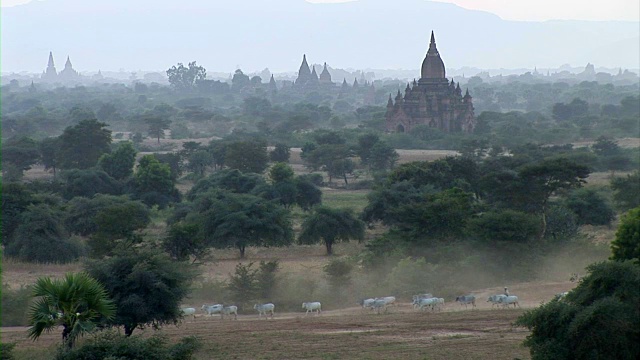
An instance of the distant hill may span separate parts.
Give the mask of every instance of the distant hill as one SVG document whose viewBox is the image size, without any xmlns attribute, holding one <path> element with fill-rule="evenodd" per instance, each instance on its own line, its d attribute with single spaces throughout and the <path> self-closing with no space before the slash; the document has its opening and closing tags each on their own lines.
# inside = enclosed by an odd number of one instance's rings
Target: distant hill
<svg viewBox="0 0 640 360">
<path fill-rule="evenodd" d="M 447 67 L 455 68 L 534 68 L 557 67 L 566 63 L 582 67 L 588 62 L 607 67 L 637 68 L 640 61 L 640 24 L 636 22 L 545 21 L 531 22 L 507 21 L 487 12 L 468 10 L 451 4 L 416 0 L 363 0 L 338 4 L 313 4 L 300 0 L 236 0 L 232 1 L 158 0 L 44 0 L 1 10 L 2 71 L 42 71 L 46 66 L 48 52 L 53 50 L 58 70 L 62 69 L 68 54 L 77 70 L 163 70 L 176 63 L 195 60 L 210 70 L 231 72 L 238 66 L 248 72 L 269 68 L 274 72 L 296 71 L 305 52 L 311 63 L 327 62 L 334 67 L 362 69 L 418 69 L 427 49 L 430 31 L 435 30 L 438 47 Z"/>
</svg>

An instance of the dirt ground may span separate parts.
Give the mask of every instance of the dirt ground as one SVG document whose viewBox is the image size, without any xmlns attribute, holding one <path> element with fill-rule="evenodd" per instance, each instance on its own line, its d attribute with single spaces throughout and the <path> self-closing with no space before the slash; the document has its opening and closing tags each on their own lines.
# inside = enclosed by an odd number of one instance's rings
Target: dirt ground
<svg viewBox="0 0 640 360">
<path fill-rule="evenodd" d="M 441 312 L 417 311 L 406 301 L 380 314 L 356 307 L 344 309 L 326 309 L 319 315 L 306 316 L 303 312 L 291 313 L 277 313 L 273 319 L 259 320 L 257 315 L 239 315 L 237 322 L 229 318 L 211 317 L 199 313 L 195 319 L 184 320 L 179 326 L 166 326 L 158 331 L 148 329 L 136 332 L 146 336 L 155 333 L 163 334 L 175 341 L 184 336 L 192 335 L 201 339 L 203 346 L 198 353 L 198 359 L 218 358 L 223 359 L 449 359 L 453 358 L 506 360 L 530 358 L 528 350 L 521 345 L 528 333 L 526 329 L 512 326 L 513 321 L 524 311 L 552 298 L 554 294 L 571 289 L 575 284 L 568 282 L 535 282 L 514 285 L 508 290 L 522 299 L 521 309 L 492 309 L 485 299 L 488 295 L 503 292 L 502 288 L 481 289 L 473 292 L 478 298 L 478 310 L 467 309 L 453 302 L 448 302 Z M 17 342 L 18 356 L 30 354 L 29 360 L 46 358 L 44 354 L 51 353 L 60 339 L 60 331 L 44 335 L 36 343 L 27 339 L 25 327 L 1 328 L 2 342 Z"/>
</svg>

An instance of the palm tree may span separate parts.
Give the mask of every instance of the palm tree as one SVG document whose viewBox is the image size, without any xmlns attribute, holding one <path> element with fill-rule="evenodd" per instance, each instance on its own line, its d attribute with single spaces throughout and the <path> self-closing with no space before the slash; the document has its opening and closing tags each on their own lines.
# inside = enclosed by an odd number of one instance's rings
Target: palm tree
<svg viewBox="0 0 640 360">
<path fill-rule="evenodd" d="M 306 217 L 302 224 L 302 230 L 298 239 L 299 243 L 304 244 L 312 244 L 324 241 L 328 255 L 333 255 L 332 246 L 336 241 L 348 241 L 351 239 L 364 240 L 364 224 L 354 216 L 352 209 L 335 209 L 325 206 L 318 206 L 314 212 Z"/>
<path fill-rule="evenodd" d="M 114 317 L 116 309 L 107 292 L 99 282 L 82 271 L 81 273 L 67 273 L 63 279 L 39 278 L 34 286 L 32 296 L 36 299 L 29 309 L 29 324 L 28 337 L 36 341 L 45 332 L 50 332 L 59 326 L 63 326 L 62 340 L 68 347 L 72 347 L 78 337 L 93 330 L 100 319 L 110 320 Z"/>
</svg>

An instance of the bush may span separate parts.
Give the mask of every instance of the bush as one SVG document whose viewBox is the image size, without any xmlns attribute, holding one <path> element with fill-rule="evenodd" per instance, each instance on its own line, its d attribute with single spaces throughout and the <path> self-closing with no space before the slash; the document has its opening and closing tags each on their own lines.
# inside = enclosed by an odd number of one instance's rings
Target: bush
<svg viewBox="0 0 640 360">
<path fill-rule="evenodd" d="M 577 217 L 571 210 L 563 206 L 558 205 L 554 205 L 547 210 L 546 215 L 547 226 L 545 236 L 548 239 L 552 239 L 558 241 L 568 240 L 576 235 L 578 230 Z"/>
<path fill-rule="evenodd" d="M 631 210 L 623 216 L 621 223 L 616 233 L 616 237 L 612 243 L 612 254 L 611 259 L 621 261 L 635 259 L 636 263 L 640 263 L 640 207 Z"/>
<path fill-rule="evenodd" d="M 189 360 L 194 358 L 195 352 L 199 349 L 201 345 L 198 339 L 194 337 L 187 337 L 183 338 L 177 343 L 172 345 L 168 344 L 167 338 L 157 335 L 147 338 L 136 336 L 126 337 L 113 332 L 108 331 L 99 333 L 93 338 L 70 350 L 61 347 L 56 355 L 55 360 L 83 360 L 106 359 L 149 360 Z"/>
<path fill-rule="evenodd" d="M 485 241 L 502 241 L 525 242 L 533 238 L 539 232 L 540 222 L 537 216 L 513 210 L 490 211 L 482 214 L 478 217 L 469 221 L 467 230 L 470 234 L 479 238 Z"/>
<path fill-rule="evenodd" d="M 554 300 L 536 309 L 527 311 L 515 323 L 528 328 L 532 331 L 523 344 L 529 347 L 533 360 L 594 359 L 640 359 L 640 344 L 637 340 L 640 335 L 640 310 L 637 306 L 640 302 L 640 268 L 629 261 L 625 262 L 604 262 L 591 265 L 587 268 L 589 273 L 563 300 Z"/>
<path fill-rule="evenodd" d="M 593 225 L 609 225 L 615 217 L 615 213 L 609 204 L 595 190 L 591 189 L 582 188 L 573 191 L 568 197 L 565 202 L 567 208 L 571 209 L 576 214 L 578 224 L 582 225 L 586 224 Z"/>
<path fill-rule="evenodd" d="M 327 278 L 329 283 L 332 287 L 337 288 L 349 285 L 351 281 L 351 275 L 353 268 L 353 264 L 346 259 L 334 258 L 327 263 L 323 268 L 323 270 Z"/>
<path fill-rule="evenodd" d="M 13 351 L 15 347 L 16 343 L 0 343 L 0 360 L 14 360 L 15 358 Z"/>
<path fill-rule="evenodd" d="M 0 326 L 4 327 L 9 326 L 25 326 L 28 324 L 27 317 L 27 313 L 31 299 L 31 288 L 28 286 L 22 286 L 18 289 L 12 289 L 6 284 L 2 284 L 2 315 L 0 318 Z"/>
<path fill-rule="evenodd" d="M 249 302 L 255 299 L 258 294 L 257 285 L 258 287 L 258 269 L 253 269 L 252 267 L 254 263 L 252 262 L 246 265 L 239 263 L 236 265 L 234 274 L 229 276 L 228 289 L 231 293 L 232 300 L 238 304 L 241 309 L 247 306 Z"/>
</svg>

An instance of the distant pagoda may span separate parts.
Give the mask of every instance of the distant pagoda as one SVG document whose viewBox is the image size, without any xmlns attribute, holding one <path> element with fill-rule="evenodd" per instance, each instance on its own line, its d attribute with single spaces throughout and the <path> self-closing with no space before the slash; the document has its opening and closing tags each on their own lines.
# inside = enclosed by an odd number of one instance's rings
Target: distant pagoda
<svg viewBox="0 0 640 360">
<path fill-rule="evenodd" d="M 421 68 L 421 78 L 406 86 L 404 97 L 399 90 L 394 100 L 389 96 L 386 115 L 386 130 L 390 132 L 408 132 L 419 125 L 425 125 L 447 132 L 473 132 L 476 123 L 472 101 L 468 89 L 463 97 L 459 84 L 454 83 L 452 78 L 450 82 L 445 76 L 445 67 L 436 46 L 434 33 L 432 31 L 429 48 Z"/>
<path fill-rule="evenodd" d="M 57 75 L 58 75 L 56 70 L 52 53 L 51 51 L 49 55 L 48 64 L 46 70 L 42 73 L 41 79 L 45 81 L 54 81 L 57 79 Z"/>
</svg>

